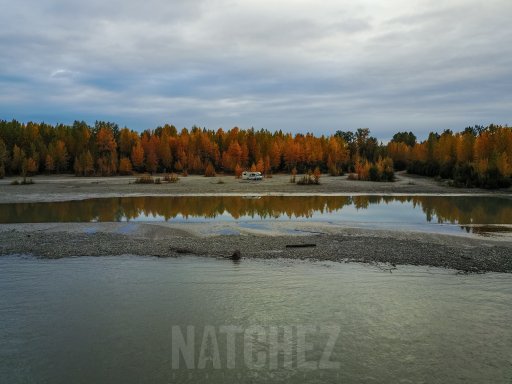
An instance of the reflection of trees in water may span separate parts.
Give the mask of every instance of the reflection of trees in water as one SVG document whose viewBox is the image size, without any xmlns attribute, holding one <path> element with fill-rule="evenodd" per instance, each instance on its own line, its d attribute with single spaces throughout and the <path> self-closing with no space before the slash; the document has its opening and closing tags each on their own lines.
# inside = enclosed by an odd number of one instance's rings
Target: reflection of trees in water
<svg viewBox="0 0 512 384">
<path fill-rule="evenodd" d="M 432 221 L 434 214 L 437 218 L 437 222 L 442 223 L 475 224 L 512 224 L 512 199 L 502 198 L 472 197 L 459 196 L 455 197 L 430 196 L 424 197 L 413 197 L 413 202 L 420 205 L 427 216 L 427 220 Z"/>
<path fill-rule="evenodd" d="M 166 221 L 181 216 L 185 218 L 199 217 L 204 218 L 214 218 L 226 213 L 236 219 L 244 216 L 263 219 L 283 217 L 294 218 L 311 218 L 315 213 L 319 214 L 340 211 L 346 206 L 352 206 L 358 209 L 367 209 L 374 204 L 406 203 L 422 209 L 428 221 L 436 220 L 441 223 L 478 224 L 511 224 L 512 212 L 512 200 L 503 198 L 470 197 L 460 196 L 454 197 L 428 196 L 266 196 L 254 200 L 237 196 L 217 197 L 134 197 L 97 199 L 52 203 L 28 203 L 0 205 L 0 222 L 76 222 L 133 220 L 141 216 L 152 217 L 163 217 Z"/>
<path fill-rule="evenodd" d="M 270 218 L 276 218 L 284 216 L 290 218 L 298 217 L 309 218 L 315 213 L 331 212 L 342 209 L 345 205 L 350 204 L 350 197 L 341 197 L 327 198 L 318 196 L 314 197 L 262 197 L 258 199 L 249 199 L 237 196 L 227 197 L 167 197 L 163 198 L 147 197 L 121 199 L 120 203 L 126 217 L 130 220 L 142 215 L 147 216 L 161 216 L 168 220 L 180 216 L 187 218 L 195 217 L 210 218 L 215 218 L 223 214 L 227 214 L 236 219 L 244 216 L 248 217 L 265 219 Z"/>
</svg>

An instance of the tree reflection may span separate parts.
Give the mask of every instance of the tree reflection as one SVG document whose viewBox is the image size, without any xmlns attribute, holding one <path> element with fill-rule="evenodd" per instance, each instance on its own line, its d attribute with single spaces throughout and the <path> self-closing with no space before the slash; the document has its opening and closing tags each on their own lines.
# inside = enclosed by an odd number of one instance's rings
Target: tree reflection
<svg viewBox="0 0 512 384">
<path fill-rule="evenodd" d="M 169 221 L 178 218 L 188 219 L 195 218 L 215 219 L 222 215 L 227 215 L 235 219 L 247 217 L 264 219 L 293 218 L 309 219 L 316 215 L 342 211 L 344 207 L 351 206 L 357 210 L 365 210 L 376 204 L 402 203 L 392 209 L 409 209 L 418 207 L 424 212 L 426 221 L 431 222 L 459 224 L 462 226 L 476 224 L 512 224 L 512 200 L 505 198 L 490 198 L 470 196 L 297 196 L 265 196 L 258 198 L 247 198 L 239 196 L 193 197 L 136 197 L 93 199 L 78 201 L 43 203 L 0 204 L 0 223 L 40 222 L 89 222 L 93 221 L 112 222 L 145 218 Z"/>
</svg>

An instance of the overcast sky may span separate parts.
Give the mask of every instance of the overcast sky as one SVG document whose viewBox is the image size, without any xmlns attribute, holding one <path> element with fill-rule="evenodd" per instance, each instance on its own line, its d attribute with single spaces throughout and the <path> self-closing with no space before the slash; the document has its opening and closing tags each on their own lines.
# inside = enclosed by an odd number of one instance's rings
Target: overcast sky
<svg viewBox="0 0 512 384">
<path fill-rule="evenodd" d="M 137 130 L 152 128 L 170 122 L 180 128 L 195 125 L 210 128 L 252 127 L 299 132 L 332 133 L 338 129 L 353 130 L 359 127 L 369 127 L 374 135 L 385 140 L 398 130 L 412 130 L 421 137 L 430 130 L 459 129 L 475 124 L 512 124 L 512 0 L 446 0 L 442 1 L 396 0 L 313 1 L 287 0 L 271 1 L 135 0 L 0 0 L 0 118 L 69 123 L 76 119 L 92 123 L 97 119 L 110 120 Z"/>
</svg>

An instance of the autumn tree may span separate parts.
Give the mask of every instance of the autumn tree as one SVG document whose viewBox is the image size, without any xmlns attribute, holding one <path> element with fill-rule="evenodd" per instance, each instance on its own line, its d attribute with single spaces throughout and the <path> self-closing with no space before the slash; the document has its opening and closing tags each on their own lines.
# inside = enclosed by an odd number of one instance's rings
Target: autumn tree
<svg viewBox="0 0 512 384">
<path fill-rule="evenodd" d="M 49 173 L 51 173 L 55 171 L 55 163 L 53 158 L 52 155 L 48 154 L 47 153 L 45 160 L 45 170 Z"/>
<path fill-rule="evenodd" d="M 402 141 L 390 141 L 387 146 L 387 150 L 388 154 L 393 161 L 397 170 L 404 170 L 408 166 L 411 155 L 411 148 L 406 142 Z"/>
<path fill-rule="evenodd" d="M 54 170 L 58 173 L 67 170 L 69 157 L 67 149 L 65 144 L 63 140 L 58 140 L 53 143 L 51 143 L 48 149 L 48 155 L 52 158 L 54 166 Z"/>
<path fill-rule="evenodd" d="M 243 168 L 239 165 L 241 164 L 237 164 L 235 167 L 234 172 L 236 178 L 240 178 L 241 177 L 243 172 Z"/>
<path fill-rule="evenodd" d="M 234 141 L 229 144 L 227 151 L 223 153 L 222 160 L 222 164 L 225 169 L 230 171 L 234 170 L 237 164 L 245 164 L 242 160 L 242 149 L 238 141 Z"/>
<path fill-rule="evenodd" d="M 478 186 L 493 188 L 510 184 L 512 164 L 512 128 L 495 125 L 469 127 L 458 133 L 446 130 L 440 134 L 432 131 L 424 141 L 419 142 L 412 132 L 397 132 L 386 146 L 378 142 L 366 127 L 353 131 L 339 131 L 329 136 L 317 136 L 311 133 L 297 134 L 240 128 L 209 130 L 195 126 L 189 130 L 184 128 L 178 132 L 174 126 L 168 124 L 140 134 L 126 127 L 120 130 L 116 124 L 97 121 L 92 128 L 84 122 L 76 121 L 71 125 L 60 124 L 53 126 L 49 124 L 0 120 L 0 176 L 9 173 L 65 172 L 70 170 L 70 159 L 74 159 L 73 168 L 77 175 L 95 174 L 106 175 L 116 174 L 121 161 L 120 172 L 172 170 L 204 174 L 207 168 L 239 174 L 241 169 L 252 168 L 269 175 L 273 172 L 286 172 L 295 168 L 302 172 L 317 168 L 333 175 L 355 170 L 365 179 L 376 179 L 387 172 L 391 161 L 395 169 L 407 168 L 410 173 L 451 178 L 455 185 Z"/>
<path fill-rule="evenodd" d="M 157 152 L 159 158 L 164 169 L 165 170 L 171 170 L 173 163 L 173 159 L 170 146 L 170 138 L 166 132 L 164 131 L 162 134 L 158 143 Z"/>
<path fill-rule="evenodd" d="M 269 160 L 270 168 L 275 171 L 277 171 L 281 166 L 281 149 L 279 144 L 277 140 L 274 140 L 270 148 L 269 155 Z"/>
<path fill-rule="evenodd" d="M 74 167 L 75 174 L 78 176 L 91 176 L 94 172 L 94 160 L 90 151 L 88 150 L 83 152 L 75 158 Z"/>
<path fill-rule="evenodd" d="M 6 172 L 5 171 L 5 163 L 7 159 L 7 149 L 3 140 L 0 137 L 0 179 L 4 177 Z"/>
<path fill-rule="evenodd" d="M 145 166 L 147 171 L 151 173 L 155 173 L 158 168 L 158 162 L 159 162 L 157 150 L 158 150 L 159 142 L 160 141 L 158 137 L 153 134 L 147 141 L 143 140 L 142 143 L 146 143 L 144 150 L 146 154 L 146 161 Z"/>
<path fill-rule="evenodd" d="M 345 147 L 345 143 L 342 138 L 334 136 L 329 138 L 328 142 L 327 153 L 327 159 L 326 163 L 329 173 L 333 176 L 337 176 L 341 174 L 343 166 L 348 160 L 349 156 L 349 150 Z"/>
<path fill-rule="evenodd" d="M 204 177 L 212 177 L 216 176 L 216 174 L 214 166 L 210 163 L 208 163 L 205 169 Z"/>
<path fill-rule="evenodd" d="M 141 171 L 144 165 L 144 150 L 140 141 L 139 139 L 133 147 L 132 146 L 131 155 L 131 159 L 133 166 L 137 171 Z"/>
<path fill-rule="evenodd" d="M 429 176 L 440 176 L 446 178 L 452 178 L 454 184 L 467 187 L 476 186 L 491 188 L 503 187 L 511 184 L 509 169 L 512 152 L 512 128 L 491 125 L 487 127 L 468 127 L 461 133 L 454 134 L 451 130 L 446 130 L 440 135 L 436 133 L 430 133 L 426 141 L 416 144 L 411 151 L 411 159 L 408 172 L 421 174 Z"/>
<path fill-rule="evenodd" d="M 131 175 L 132 173 L 132 164 L 129 158 L 125 157 L 123 157 L 120 159 L 119 168 L 119 173 L 122 175 Z"/>
<path fill-rule="evenodd" d="M 133 147 L 138 140 L 138 136 L 137 133 L 130 131 L 127 127 L 121 129 L 119 133 L 119 155 L 126 157 L 130 156 Z"/>
<path fill-rule="evenodd" d="M 257 162 L 255 166 L 255 170 L 258 172 L 263 173 L 261 174 L 265 173 L 265 167 L 263 159 L 260 158 Z"/>
<path fill-rule="evenodd" d="M 23 150 L 15 144 L 13 148 L 11 164 L 11 171 L 16 174 L 20 174 L 22 172 L 22 168 L 23 164 L 26 159 L 26 155 L 24 150 Z"/>
<path fill-rule="evenodd" d="M 91 145 L 92 131 L 90 127 L 84 122 L 75 121 L 71 127 L 69 140 L 69 145 L 68 149 L 72 157 L 76 157 L 85 151 L 91 150 L 90 145 Z"/>
<path fill-rule="evenodd" d="M 36 174 L 38 170 L 38 163 L 34 158 L 30 157 L 24 159 L 22 167 L 22 176 L 31 175 Z"/>
<path fill-rule="evenodd" d="M 97 133 L 96 142 L 98 150 L 99 155 L 97 160 L 98 170 L 101 175 L 113 175 L 117 170 L 117 144 L 114 137 L 114 131 L 109 127 L 102 126 Z"/>
</svg>

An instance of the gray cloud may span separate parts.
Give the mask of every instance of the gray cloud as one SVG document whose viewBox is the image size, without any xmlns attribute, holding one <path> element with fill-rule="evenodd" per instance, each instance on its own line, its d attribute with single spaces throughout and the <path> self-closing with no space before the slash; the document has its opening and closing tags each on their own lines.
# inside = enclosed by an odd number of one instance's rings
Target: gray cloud
<svg viewBox="0 0 512 384">
<path fill-rule="evenodd" d="M 371 0 L 314 2 L 310 1 L 167 1 L 163 0 L 131 1 L 26 1 L 3 4 L 0 20 L 0 118 L 68 122 L 76 118 L 90 121 L 107 118 L 137 129 L 152 127 L 170 121 L 181 127 L 196 124 L 212 128 L 237 126 L 323 133 L 366 126 L 383 140 L 397 130 L 413 130 L 425 135 L 429 130 L 460 129 L 469 124 L 512 123 L 512 27 L 510 23 L 512 4 L 509 0 L 452 0 L 439 4 L 422 0 L 377 2 Z"/>
</svg>

